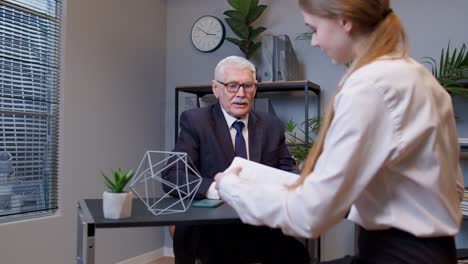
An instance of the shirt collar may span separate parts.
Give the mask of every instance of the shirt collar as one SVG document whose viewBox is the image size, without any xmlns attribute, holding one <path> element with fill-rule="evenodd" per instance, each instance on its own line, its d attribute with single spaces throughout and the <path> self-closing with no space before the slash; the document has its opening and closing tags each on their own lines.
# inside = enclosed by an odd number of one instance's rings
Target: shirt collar
<svg viewBox="0 0 468 264">
<path fill-rule="evenodd" d="M 222 111 L 229 128 L 231 128 L 232 124 L 236 121 L 242 121 L 244 124 L 246 129 L 248 125 L 249 112 L 244 118 L 238 119 L 230 115 L 221 107 L 221 109 Z"/>
</svg>

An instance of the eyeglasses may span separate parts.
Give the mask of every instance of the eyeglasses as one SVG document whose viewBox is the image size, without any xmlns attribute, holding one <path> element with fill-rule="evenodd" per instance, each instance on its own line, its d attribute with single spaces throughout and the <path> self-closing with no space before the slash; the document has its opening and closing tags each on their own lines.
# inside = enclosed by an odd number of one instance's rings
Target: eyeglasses
<svg viewBox="0 0 468 264">
<path fill-rule="evenodd" d="M 237 93 L 241 86 L 242 87 L 244 88 L 244 92 L 248 93 L 252 93 L 255 89 L 256 88 L 256 84 L 254 83 L 235 83 L 237 82 L 229 83 L 225 83 L 217 80 L 217 82 L 218 82 L 226 87 L 227 91 L 231 93 Z"/>
</svg>

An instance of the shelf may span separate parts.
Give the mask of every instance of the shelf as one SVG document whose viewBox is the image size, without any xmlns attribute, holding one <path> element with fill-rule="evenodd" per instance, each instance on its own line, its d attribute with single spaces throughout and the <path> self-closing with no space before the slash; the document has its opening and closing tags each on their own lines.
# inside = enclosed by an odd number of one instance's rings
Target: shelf
<svg viewBox="0 0 468 264">
<path fill-rule="evenodd" d="M 468 139 L 466 138 L 459 138 L 458 140 L 460 147 L 460 158 L 463 159 L 468 159 Z"/>
<path fill-rule="evenodd" d="M 460 146 L 461 150 L 460 148 L 460 158 L 463 159 L 468 159 L 468 146 Z"/>
</svg>

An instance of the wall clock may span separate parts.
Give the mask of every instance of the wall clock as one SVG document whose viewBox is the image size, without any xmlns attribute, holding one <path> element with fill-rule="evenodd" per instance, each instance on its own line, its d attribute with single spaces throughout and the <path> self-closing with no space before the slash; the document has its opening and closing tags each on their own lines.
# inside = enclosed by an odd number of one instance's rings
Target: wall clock
<svg viewBox="0 0 468 264">
<path fill-rule="evenodd" d="M 213 16 L 206 15 L 201 17 L 196 21 L 192 27 L 191 34 L 191 39 L 192 43 L 199 51 L 204 52 L 212 52 L 216 50 L 223 44 L 225 37 L 225 28 L 221 20 Z"/>
</svg>

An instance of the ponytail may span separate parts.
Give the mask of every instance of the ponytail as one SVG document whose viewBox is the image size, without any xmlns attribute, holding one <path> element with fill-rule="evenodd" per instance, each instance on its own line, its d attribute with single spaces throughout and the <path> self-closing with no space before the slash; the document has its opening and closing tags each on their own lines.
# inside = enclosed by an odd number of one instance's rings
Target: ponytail
<svg viewBox="0 0 468 264">
<path fill-rule="evenodd" d="M 372 62 L 384 55 L 389 54 L 396 56 L 403 57 L 407 56 L 407 50 L 406 35 L 398 17 L 388 6 L 382 14 L 382 19 L 375 25 L 368 29 L 370 32 L 366 44 L 360 52 L 354 59 L 347 71 L 346 71 L 340 84 L 331 98 L 328 104 L 325 115 L 321 122 L 321 128 L 315 142 L 309 152 L 303 166 L 299 179 L 287 188 L 294 189 L 302 185 L 307 177 L 311 174 L 323 150 L 324 144 L 328 130 L 333 120 L 334 114 L 333 106 L 335 97 L 341 90 L 343 84 L 350 75 L 363 66 Z M 307 1 L 301 0 L 300 4 L 307 13 L 311 11 L 304 8 L 303 3 Z M 360 25 L 364 30 L 366 25 Z M 324 13 L 324 10 L 319 13 Z"/>
</svg>

